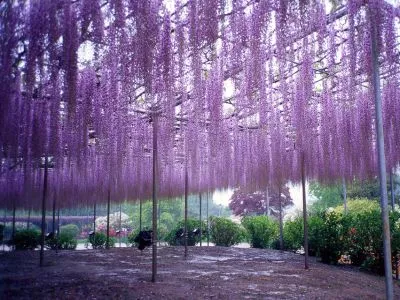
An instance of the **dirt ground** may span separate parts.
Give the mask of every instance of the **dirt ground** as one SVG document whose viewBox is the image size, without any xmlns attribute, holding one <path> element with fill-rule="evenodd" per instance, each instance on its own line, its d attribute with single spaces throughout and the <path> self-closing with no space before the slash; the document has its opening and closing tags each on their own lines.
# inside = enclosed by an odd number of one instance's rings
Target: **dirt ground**
<svg viewBox="0 0 400 300">
<path fill-rule="evenodd" d="M 188 259 L 183 258 L 184 247 L 159 247 L 158 252 L 158 274 L 156 283 L 151 283 L 151 248 L 147 248 L 142 253 L 135 248 L 116 248 L 109 250 L 63 251 L 45 251 L 45 267 L 39 268 L 39 251 L 17 251 L 0 253 L 0 299 L 385 299 L 384 277 L 363 273 L 350 266 L 331 266 L 322 264 L 311 258 L 309 270 L 304 270 L 303 256 L 297 254 L 272 250 L 214 247 L 189 247 Z M 395 298 L 400 300 L 400 285 L 395 281 Z"/>
</svg>

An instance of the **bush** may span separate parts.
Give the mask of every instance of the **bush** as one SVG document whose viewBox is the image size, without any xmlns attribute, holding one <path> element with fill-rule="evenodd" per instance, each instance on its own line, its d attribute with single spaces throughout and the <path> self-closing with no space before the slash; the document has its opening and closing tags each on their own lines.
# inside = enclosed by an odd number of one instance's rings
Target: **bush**
<svg viewBox="0 0 400 300">
<path fill-rule="evenodd" d="M 194 246 L 200 242 L 200 234 L 193 234 L 194 229 L 200 229 L 200 224 L 202 224 L 202 230 L 203 238 L 207 233 L 206 225 L 204 221 L 200 222 L 198 219 L 188 218 L 187 223 L 188 238 L 187 240 L 188 246 Z M 165 240 L 169 245 L 176 246 L 183 246 L 185 243 L 185 241 L 182 230 L 184 229 L 184 219 L 177 224 L 173 230 L 172 230 L 166 235 Z"/>
<path fill-rule="evenodd" d="M 247 230 L 249 240 L 251 247 L 256 248 L 269 248 L 274 240 L 278 235 L 278 222 L 274 221 L 266 216 L 254 216 L 250 217 L 243 217 L 242 222 L 243 227 Z"/>
<path fill-rule="evenodd" d="M 61 226 L 60 229 L 60 233 L 65 233 L 74 238 L 76 238 L 78 235 L 80 231 L 78 226 L 74 224 L 66 224 L 68 225 Z"/>
<path fill-rule="evenodd" d="M 245 238 L 246 234 L 244 230 L 240 225 L 235 223 L 229 219 L 221 217 L 215 217 L 210 219 L 210 238 L 213 243 L 218 246 L 225 246 L 227 247 L 235 245 L 241 242 Z"/>
<path fill-rule="evenodd" d="M 61 231 L 58 239 L 57 240 L 57 236 L 55 236 L 49 239 L 46 239 L 46 246 L 54 250 L 56 249 L 65 250 L 74 250 L 77 246 L 77 241 L 76 237 L 73 236 L 71 232 L 67 231 L 68 232 L 62 231 Z"/>
<path fill-rule="evenodd" d="M 59 237 L 58 246 L 59 244 L 59 249 L 66 250 L 72 250 L 76 249 L 77 245 L 77 239 L 72 235 L 68 232 L 66 233 L 61 231 Z"/>
<path fill-rule="evenodd" d="M 97 232 L 94 234 L 89 236 L 89 242 L 92 246 L 93 249 L 102 249 L 106 248 L 107 238 L 106 234 L 102 232 Z M 115 241 L 115 239 L 111 237 L 109 237 L 109 247 L 114 247 Z"/>
<path fill-rule="evenodd" d="M 320 229 L 321 238 L 318 244 L 319 255 L 323 263 L 330 263 L 337 264 L 338 261 L 344 249 L 343 227 L 341 221 L 341 215 L 333 211 L 331 212 L 325 212 L 323 215 L 323 223 Z"/>
<path fill-rule="evenodd" d="M 308 217 L 308 235 L 309 239 L 308 243 L 309 247 L 309 251 L 308 252 L 310 256 L 319 256 L 319 249 L 321 245 L 321 241 L 323 240 L 323 234 L 322 230 L 324 225 L 324 220 L 321 215 L 317 215 L 313 216 Z"/>
<path fill-rule="evenodd" d="M 40 234 L 40 232 L 36 230 L 32 229 L 24 229 L 26 230 L 21 230 L 16 232 L 14 238 L 11 242 L 12 245 L 14 245 L 16 250 L 27 250 L 25 249 L 31 250 L 35 249 L 39 244 Z"/>
<path fill-rule="evenodd" d="M 289 221 L 285 222 L 283 231 L 284 243 L 285 249 L 291 250 L 295 250 L 299 249 L 303 246 L 304 240 L 304 231 L 303 218 L 301 217 L 297 217 L 297 218 L 291 221 Z"/>
</svg>

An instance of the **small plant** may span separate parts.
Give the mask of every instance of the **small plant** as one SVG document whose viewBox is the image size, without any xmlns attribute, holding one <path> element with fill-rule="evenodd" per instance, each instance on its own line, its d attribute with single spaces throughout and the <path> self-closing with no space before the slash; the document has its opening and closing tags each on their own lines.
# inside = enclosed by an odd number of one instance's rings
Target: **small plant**
<svg viewBox="0 0 400 300">
<path fill-rule="evenodd" d="M 57 236 L 52 237 L 48 239 L 46 239 L 46 246 L 54 250 L 56 249 L 65 250 L 72 250 L 76 249 L 77 245 L 77 240 L 71 233 L 71 232 L 66 231 L 68 232 L 61 232 L 57 240 Z"/>
<path fill-rule="evenodd" d="M 207 234 L 205 222 L 200 223 L 200 220 L 189 218 L 187 221 L 188 240 L 187 240 L 188 246 L 195 246 L 195 244 L 200 242 L 200 238 L 199 231 L 193 232 L 200 229 L 200 224 L 202 225 L 202 233 L 204 236 Z M 178 223 L 174 229 L 169 232 L 165 238 L 166 242 L 170 245 L 177 246 L 182 246 L 185 244 L 184 233 L 184 222 L 183 220 Z"/>
<path fill-rule="evenodd" d="M 105 233 L 101 232 L 97 232 L 89 236 L 89 242 L 92 246 L 93 249 L 102 249 L 106 248 L 107 242 L 107 237 Z M 108 246 L 110 247 L 114 247 L 115 243 L 115 239 L 111 237 L 109 237 L 109 241 Z"/>
<path fill-rule="evenodd" d="M 286 249 L 291 250 L 296 250 L 300 249 L 303 245 L 304 241 L 304 228 L 303 219 L 302 217 L 298 217 L 293 220 L 289 221 L 287 221 L 284 225 L 283 235 L 284 239 L 284 245 Z"/>
<path fill-rule="evenodd" d="M 278 222 L 274 221 L 266 216 L 254 216 L 250 217 L 244 217 L 242 221 L 242 225 L 247 231 L 251 247 L 256 248 L 269 248 L 276 237 L 277 239 L 278 231 Z"/>
<path fill-rule="evenodd" d="M 74 224 L 66 224 L 68 225 L 61 226 L 60 229 L 60 233 L 64 233 L 75 238 L 78 236 L 79 232 L 80 231 L 78 226 Z"/>
<path fill-rule="evenodd" d="M 11 242 L 12 245 L 14 245 L 16 250 L 32 250 L 36 248 L 39 244 L 40 232 L 36 230 L 32 229 L 24 229 L 26 230 L 21 230 L 16 232 L 14 238 Z"/>
<path fill-rule="evenodd" d="M 210 234 L 211 240 L 215 245 L 229 247 L 237 244 L 241 242 L 245 238 L 246 234 L 244 229 L 240 225 L 235 223 L 229 219 L 221 217 L 215 217 L 211 219 Z"/>
</svg>

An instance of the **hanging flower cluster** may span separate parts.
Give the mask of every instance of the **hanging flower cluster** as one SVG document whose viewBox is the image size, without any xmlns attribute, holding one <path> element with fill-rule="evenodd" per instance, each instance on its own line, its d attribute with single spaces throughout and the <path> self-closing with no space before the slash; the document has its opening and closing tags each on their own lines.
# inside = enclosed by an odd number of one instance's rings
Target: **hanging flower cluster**
<svg viewBox="0 0 400 300">
<path fill-rule="evenodd" d="M 382 88 L 387 166 L 394 169 L 400 162 L 399 46 L 397 40 L 399 24 L 399 9 L 382 0 L 350 0 L 344 5 L 332 8 L 319 0 L 302 1 L 186 0 L 167 1 L 89 0 L 76 1 L 34 0 L 25 5 L 20 2 L 5 0 L 0 6 L 0 206 L 36 207 L 39 202 L 45 168 L 49 168 L 49 192 L 64 207 L 105 200 L 109 190 L 113 201 L 151 197 L 152 188 L 152 152 L 158 153 L 158 194 L 164 197 L 180 196 L 184 191 L 184 173 L 188 171 L 190 193 L 225 187 L 262 187 L 300 180 L 300 167 L 304 158 L 307 177 L 325 181 L 355 177 L 364 178 L 376 175 L 376 140 L 372 77 L 371 22 L 376 23 Z M 153 149 L 153 132 L 157 137 L 157 149 Z"/>
</svg>

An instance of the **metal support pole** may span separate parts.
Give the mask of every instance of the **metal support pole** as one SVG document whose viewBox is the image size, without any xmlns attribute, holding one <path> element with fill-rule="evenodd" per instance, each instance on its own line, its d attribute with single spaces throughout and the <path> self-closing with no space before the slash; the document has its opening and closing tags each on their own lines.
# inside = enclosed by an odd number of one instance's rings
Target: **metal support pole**
<svg viewBox="0 0 400 300">
<path fill-rule="evenodd" d="M 347 214 L 348 211 L 347 206 L 347 191 L 345 178 L 343 176 L 342 181 L 343 194 L 344 206 L 344 214 Z"/>
<path fill-rule="evenodd" d="M 305 159 L 304 152 L 302 156 L 301 173 L 302 186 L 303 214 L 303 219 L 304 225 L 303 223 L 304 229 L 304 243 L 303 247 L 304 247 L 305 254 L 304 258 L 305 258 L 304 264 L 305 262 L 305 269 L 309 269 L 308 256 L 308 235 L 307 206 L 306 192 L 305 177 Z"/>
<path fill-rule="evenodd" d="M 184 199 L 184 240 L 185 248 L 184 257 L 187 258 L 188 252 L 188 231 L 187 226 L 188 212 L 187 207 L 188 209 L 188 176 L 187 163 L 186 161 L 185 168 L 185 181 L 184 194 L 185 192 Z"/>
<path fill-rule="evenodd" d="M 56 223 L 56 197 L 54 194 L 53 203 L 52 220 L 52 230 L 53 234 L 56 234 L 56 227 L 55 229 Z"/>
<path fill-rule="evenodd" d="M 42 209 L 41 230 L 41 240 L 40 257 L 40 267 L 42 267 L 43 266 L 44 254 L 45 238 L 46 228 L 46 219 L 45 221 L 46 215 L 46 199 L 47 193 L 48 173 L 48 159 L 46 155 L 45 159 L 44 172 L 43 183 L 42 204 Z"/>
<path fill-rule="evenodd" d="M 110 186 L 108 190 L 107 207 L 107 223 L 106 236 L 107 234 L 106 243 L 106 249 L 109 249 L 109 245 L 110 241 L 109 237 L 110 227 L 110 207 L 111 199 Z"/>
<path fill-rule="evenodd" d="M 139 231 L 142 231 L 142 201 L 140 198 L 139 203 Z"/>
<path fill-rule="evenodd" d="M 200 246 L 202 246 L 202 195 L 200 191 L 199 196 L 199 211 L 200 227 Z"/>
<path fill-rule="evenodd" d="M 207 191 L 206 197 L 207 195 L 206 208 L 207 224 L 207 246 L 209 246 L 209 240 L 210 242 L 209 235 L 210 230 L 209 225 L 209 191 Z"/>
<path fill-rule="evenodd" d="M 267 185 L 267 187 L 266 204 L 267 215 L 269 218 L 270 214 L 270 204 L 269 193 L 269 189 Z"/>
<path fill-rule="evenodd" d="M 119 215 L 119 246 L 121 249 L 121 242 L 122 226 L 122 206 L 120 202 L 119 210 L 120 214 Z"/>
<path fill-rule="evenodd" d="M 93 217 L 93 233 L 97 232 L 96 231 L 96 201 L 95 199 L 93 210 L 94 210 Z"/>
<path fill-rule="evenodd" d="M 386 172 L 383 129 L 382 110 L 381 91 L 380 87 L 379 62 L 378 58 L 379 54 L 377 38 L 378 33 L 376 23 L 372 18 L 376 11 L 369 6 L 369 10 L 371 29 L 372 63 L 372 80 L 375 104 L 375 116 L 376 126 L 377 142 L 378 162 L 380 186 L 381 198 L 381 210 L 382 224 L 384 261 L 385 271 L 385 278 L 386 298 L 389 300 L 393 300 L 392 264 L 391 261 L 391 246 L 389 221 L 388 204 L 387 185 Z"/>
<path fill-rule="evenodd" d="M 280 250 L 282 251 L 284 250 L 283 235 L 283 223 L 282 206 L 281 189 L 281 185 L 279 182 L 278 186 L 278 190 L 279 208 L 279 221 L 280 239 L 279 241 L 280 245 Z"/>
<path fill-rule="evenodd" d="M 390 172 L 390 179 L 391 195 L 391 203 L 392 209 L 394 212 L 395 206 L 395 202 L 394 187 L 393 176 L 393 172 Z"/>
<path fill-rule="evenodd" d="M 30 224 L 31 210 L 31 205 L 28 210 L 28 213 L 27 226 L 28 231 L 30 228 Z"/>
<path fill-rule="evenodd" d="M 153 231 L 152 256 L 152 282 L 156 282 L 157 270 L 157 194 L 158 172 L 158 154 L 157 141 L 158 119 L 156 115 L 157 114 L 153 114 L 153 148 L 152 157 L 153 161 L 152 196 L 152 227 Z"/>
</svg>

